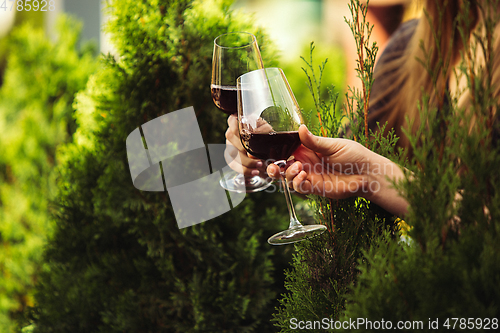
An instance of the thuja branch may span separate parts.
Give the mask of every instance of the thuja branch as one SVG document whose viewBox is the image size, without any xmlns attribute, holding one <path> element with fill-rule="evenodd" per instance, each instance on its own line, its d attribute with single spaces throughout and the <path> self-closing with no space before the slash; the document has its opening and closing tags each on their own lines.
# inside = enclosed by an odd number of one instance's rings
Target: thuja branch
<svg viewBox="0 0 500 333">
<path fill-rule="evenodd" d="M 310 47 L 310 52 L 309 63 L 304 57 L 300 57 L 307 65 L 311 71 L 311 75 L 309 75 L 308 70 L 302 67 L 302 69 L 305 73 L 308 79 L 308 87 L 312 95 L 315 105 L 319 124 L 322 136 L 327 138 L 327 134 L 324 127 L 321 114 L 321 103 L 320 99 L 321 93 L 321 82 L 323 71 L 328 59 L 326 59 L 319 67 L 319 80 L 316 80 L 316 76 L 313 65 L 313 61 L 312 54 L 315 47 L 313 42 L 311 42 Z"/>
<path fill-rule="evenodd" d="M 348 4 L 352 17 L 352 21 L 346 19 L 346 22 L 349 26 L 356 42 L 357 58 L 358 56 L 356 69 L 357 75 L 361 80 L 362 86 L 362 96 L 354 96 L 354 98 L 358 98 L 358 105 L 362 103 L 362 114 L 364 122 L 364 134 L 367 139 L 369 135 L 368 120 L 368 113 L 371 87 L 373 83 L 373 71 L 378 47 L 375 42 L 370 46 L 370 38 L 373 26 L 366 21 L 366 17 L 369 1 L 367 1 L 366 5 L 360 4 L 359 0 L 352 0 L 349 5 Z M 353 112 L 353 105 L 348 104 L 347 109 Z M 355 95 L 353 90 L 350 91 Z M 365 143 L 368 147 L 368 142 Z"/>
</svg>

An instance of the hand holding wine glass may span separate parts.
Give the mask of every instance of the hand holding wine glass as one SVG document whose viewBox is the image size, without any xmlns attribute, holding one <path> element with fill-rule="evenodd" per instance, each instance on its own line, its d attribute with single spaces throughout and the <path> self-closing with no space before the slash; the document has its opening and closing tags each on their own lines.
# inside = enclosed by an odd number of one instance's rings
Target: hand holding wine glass
<svg viewBox="0 0 500 333">
<path fill-rule="evenodd" d="M 250 71 L 263 68 L 263 64 L 256 38 L 253 34 L 242 32 L 232 32 L 218 36 L 214 41 L 214 47 L 212 63 L 212 69 L 211 92 L 214 103 L 219 109 L 227 114 L 237 114 L 237 100 L 236 81 L 239 76 Z M 235 171 L 227 173 L 221 180 L 221 186 L 227 190 L 238 192 L 255 192 L 263 190 L 272 185 L 267 180 L 257 175 L 246 177 Z M 237 149 L 233 149 L 227 155 L 231 156 L 239 152 Z"/>
<path fill-rule="evenodd" d="M 319 235 L 327 229 L 325 225 L 302 225 L 296 217 L 290 193 L 284 177 L 286 169 L 287 161 L 293 159 L 292 155 L 301 143 L 298 130 L 303 122 L 298 104 L 282 70 L 278 68 L 267 68 L 253 71 L 242 75 L 237 80 L 239 133 L 242 144 L 248 153 L 263 160 L 272 161 L 280 170 L 281 179 L 290 216 L 290 225 L 288 229 L 278 233 L 268 239 L 269 243 L 275 245 L 288 244 Z"/>
<path fill-rule="evenodd" d="M 405 179 L 405 173 L 401 167 L 387 158 L 377 154 L 359 143 L 349 139 L 322 137 L 316 136 L 309 132 L 306 126 L 302 125 L 299 129 L 299 134 L 301 141 L 301 145 L 294 153 L 294 162 L 286 171 L 286 178 L 290 186 L 300 194 L 313 194 L 338 200 L 356 196 L 362 197 L 376 204 L 395 215 L 404 216 L 408 210 L 408 202 L 400 194 L 393 184 Z M 271 164 L 266 168 L 270 177 L 275 178 L 280 177 L 280 169 L 275 165 Z"/>
</svg>

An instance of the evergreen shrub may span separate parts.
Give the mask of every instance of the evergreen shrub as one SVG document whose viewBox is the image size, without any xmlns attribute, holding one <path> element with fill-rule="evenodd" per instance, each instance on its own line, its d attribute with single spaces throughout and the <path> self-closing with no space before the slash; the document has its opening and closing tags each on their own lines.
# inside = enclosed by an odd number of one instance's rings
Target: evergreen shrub
<svg viewBox="0 0 500 333">
<path fill-rule="evenodd" d="M 330 230 L 323 236 L 297 245 L 292 267 L 287 273 L 286 290 L 275 315 L 276 325 L 284 332 L 324 332 L 324 319 L 341 322 L 338 331 L 369 332 L 398 330 L 397 324 L 402 323 L 407 331 L 498 331 L 500 311 L 499 213 L 500 167 L 500 152 L 498 146 L 498 87 L 492 86 L 496 58 L 492 53 L 499 20 L 498 0 L 481 2 L 480 15 L 485 18 L 485 25 L 469 41 L 470 16 L 466 6 L 470 2 L 463 2 L 465 9 L 455 23 L 466 48 L 457 72 L 458 82 L 466 82 L 464 89 L 454 93 L 441 90 L 439 109 L 425 95 L 419 103 L 420 118 L 425 120 L 415 133 L 408 133 L 413 154 L 407 161 L 403 152 L 393 150 L 396 138 L 391 134 L 385 138 L 371 134 L 364 125 L 364 112 L 372 79 L 371 72 L 376 47 L 369 47 L 365 26 L 365 10 L 358 0 L 352 0 L 353 18 L 350 22 L 358 47 L 362 47 L 367 61 L 358 61 L 359 75 L 363 82 L 363 92 L 351 91 L 346 108 L 351 126 L 350 137 L 367 145 L 373 150 L 394 160 L 407 168 L 407 178 L 395 185 L 411 205 L 403 223 L 393 224 L 394 220 L 363 199 L 334 201 L 311 196 L 311 204 L 318 213 L 317 220 L 327 222 Z M 338 133 L 338 123 L 327 120 L 329 115 L 318 109 L 326 127 L 315 130 L 318 135 L 333 136 Z M 430 58 L 419 59 L 436 86 L 438 74 L 429 67 Z M 470 108 L 466 110 L 458 104 L 463 97 L 471 99 Z M 359 318 L 364 324 L 353 327 L 342 323 L 357 323 Z M 306 329 L 294 329 L 300 320 Z M 450 64 L 446 59 L 440 59 L 442 67 Z M 435 31 L 435 38 L 439 40 L 441 31 Z M 425 16 L 423 20 L 434 20 L 438 18 Z M 403 234 L 403 225 L 411 226 Z"/>
<path fill-rule="evenodd" d="M 366 254 L 366 261 L 359 267 L 362 273 L 346 312 L 346 317 L 359 317 L 375 320 L 407 321 L 415 331 L 420 327 L 429 331 L 437 328 L 441 331 L 498 331 L 500 312 L 500 216 L 500 176 L 500 151 L 498 145 L 498 88 L 493 85 L 492 75 L 495 68 L 493 46 L 498 31 L 494 26 L 499 23 L 498 0 L 480 2 L 480 14 L 486 22 L 470 40 L 467 28 L 470 24 L 469 8 L 465 6 L 456 21 L 461 40 L 467 46 L 462 53 L 457 73 L 458 81 L 466 82 L 464 89 L 454 93 L 447 91 L 438 96 L 438 100 L 447 102 L 439 110 L 429 102 L 428 96 L 424 96 L 420 103 L 420 119 L 429 119 L 429 123 L 421 125 L 417 132 L 409 135 L 414 153 L 413 163 L 408 164 L 408 177 L 400 187 L 410 204 L 410 211 L 405 219 L 412 228 L 408 233 L 410 242 L 389 242 L 383 236 Z M 464 97 L 471 100 L 470 108 L 466 111 L 458 102 Z M 437 74 L 425 65 L 435 85 L 438 79 Z M 444 67 L 449 65 L 446 59 L 441 59 Z M 430 63 L 428 58 L 423 58 L 422 64 Z M 433 20 L 427 14 L 422 20 Z M 435 31 L 438 39 L 441 32 Z"/>
<path fill-rule="evenodd" d="M 35 28 L 41 28 L 43 25 L 43 14 L 39 12 L 31 11 L 20 11 L 15 13 L 15 18 L 12 26 L 5 36 L 0 37 L 0 87 L 3 82 L 3 78 L 10 48 L 8 46 L 10 35 L 19 27 L 27 22 L 28 22 Z M 0 5 L 4 5 L 3 1 Z M 3 7 L 2 10 L 6 10 Z M 7 2 L 4 4 L 7 5 Z"/>
<path fill-rule="evenodd" d="M 46 270 L 39 280 L 35 305 L 26 324 L 36 332 L 273 332 L 271 316 L 278 295 L 284 291 L 282 273 L 290 258 L 291 247 L 271 247 L 266 241 L 268 237 L 288 225 L 286 207 L 281 193 L 257 193 L 249 195 L 242 203 L 227 213 L 207 222 L 179 230 L 169 198 L 165 193 L 139 191 L 132 185 L 126 152 L 126 137 L 137 127 L 166 113 L 193 105 L 205 143 L 224 143 L 228 117 L 216 109 L 211 99 L 210 88 L 213 41 L 217 35 L 231 31 L 250 31 L 257 36 L 266 65 L 276 65 L 275 52 L 262 30 L 254 26 L 251 17 L 230 10 L 231 1 L 221 0 L 194 1 L 190 0 L 112 0 L 106 5 L 110 18 L 106 29 L 111 35 L 117 54 L 102 56 L 100 69 L 90 79 L 85 90 L 79 93 L 75 102 L 77 129 L 73 142 L 62 149 L 55 220 L 56 226 L 44 255 Z"/>
<path fill-rule="evenodd" d="M 89 76 L 97 66 L 90 47 L 77 52 L 76 45 L 79 37 L 80 23 L 67 17 L 61 17 L 58 23 L 59 34 L 56 41 L 50 41 L 41 28 L 35 28 L 28 23 L 15 28 L 6 43 L 8 49 L 6 70 L 3 84 L 0 89 L 0 302 L 0 332 L 11 332 L 17 327 L 14 321 L 19 318 L 26 308 L 33 305 L 34 299 L 33 290 L 41 268 L 41 253 L 47 237 L 54 226 L 50 217 L 51 203 L 56 191 L 54 169 L 57 164 L 56 151 L 58 146 L 68 141 L 75 129 L 72 106 L 75 93 L 84 87 Z"/>
<path fill-rule="evenodd" d="M 344 316 L 348 300 L 359 274 L 359 263 L 365 261 L 364 253 L 379 239 L 379 235 L 384 235 L 390 239 L 396 239 L 399 233 L 399 224 L 395 223 L 396 218 L 376 205 L 362 198 L 354 198 L 335 200 L 313 195 L 309 195 L 309 204 L 315 215 L 316 222 L 327 225 L 328 230 L 321 236 L 296 244 L 291 269 L 287 270 L 285 284 L 287 291 L 282 297 L 274 315 L 275 325 L 280 328 L 280 332 L 323 332 L 323 319 L 338 320 Z M 328 64 L 328 59 L 316 67 L 313 56 L 314 46 L 310 47 L 310 56 L 304 59 L 306 73 L 309 79 L 309 87 L 316 106 L 315 112 L 310 114 L 311 122 L 316 125 L 310 129 L 313 134 L 326 137 L 337 137 L 341 135 L 354 140 L 395 161 L 400 161 L 400 151 L 395 149 L 397 138 L 391 133 L 386 137 L 368 130 L 364 121 L 369 103 L 369 95 L 373 80 L 373 69 L 378 49 L 375 43 L 370 44 L 370 26 L 366 19 L 366 7 L 356 0 L 350 2 L 352 18 L 347 21 L 357 42 L 358 67 L 357 72 L 362 84 L 361 90 L 349 88 L 344 100 L 340 100 L 338 91 L 330 87 L 327 98 L 322 93 L 322 77 Z M 349 125 L 349 131 L 344 126 L 346 120 Z M 299 329 L 299 321 L 306 330 Z M 342 116 L 338 117 L 339 109 L 343 111 Z M 321 325 L 311 326 L 314 321 Z"/>
<path fill-rule="evenodd" d="M 346 74 L 346 64 L 344 51 L 339 46 L 330 46 L 323 44 L 317 43 L 313 41 L 314 51 L 312 55 L 312 59 L 307 60 L 312 61 L 316 64 L 325 59 L 327 60 L 327 65 L 325 66 L 321 76 L 320 88 L 318 92 L 319 96 L 313 95 L 308 87 L 310 83 L 307 75 L 304 71 L 309 68 L 305 62 L 303 56 L 289 60 L 279 66 L 285 71 L 287 79 L 302 110 L 305 115 L 313 113 L 316 109 L 316 103 L 318 99 L 325 100 L 329 100 L 329 90 L 333 89 L 334 94 L 338 93 L 340 94 L 345 92 Z M 316 117 L 310 115 L 307 119 L 311 122 L 308 126 L 317 126 L 318 124 Z M 302 54 L 309 55 L 311 43 L 303 46 Z M 337 117 L 341 116 L 339 112 L 341 103 L 337 103 Z"/>
</svg>

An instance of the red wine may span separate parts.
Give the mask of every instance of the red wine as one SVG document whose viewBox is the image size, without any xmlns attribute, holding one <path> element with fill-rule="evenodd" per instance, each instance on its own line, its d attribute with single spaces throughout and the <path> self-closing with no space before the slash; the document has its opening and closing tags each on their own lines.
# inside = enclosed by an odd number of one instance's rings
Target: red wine
<svg viewBox="0 0 500 333">
<path fill-rule="evenodd" d="M 237 113 L 237 86 L 225 86 L 211 85 L 211 92 L 213 101 L 216 106 L 222 111 L 229 115 Z"/>
<path fill-rule="evenodd" d="M 248 152 L 258 158 L 264 160 L 287 160 L 300 145 L 301 144 L 298 131 L 291 131 L 287 132 L 281 132 L 265 134 L 256 134 L 242 135 L 241 140 L 243 145 Z"/>
</svg>

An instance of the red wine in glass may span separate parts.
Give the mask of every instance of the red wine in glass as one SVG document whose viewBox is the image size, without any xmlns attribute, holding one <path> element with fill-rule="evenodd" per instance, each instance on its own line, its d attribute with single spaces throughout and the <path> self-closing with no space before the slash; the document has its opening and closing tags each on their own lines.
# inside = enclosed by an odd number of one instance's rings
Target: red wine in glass
<svg viewBox="0 0 500 333">
<path fill-rule="evenodd" d="M 218 36 L 214 41 L 214 46 L 212 64 L 211 92 L 213 101 L 217 108 L 228 115 L 237 114 L 237 96 L 236 81 L 239 76 L 250 71 L 264 67 L 256 37 L 252 34 L 245 32 L 231 32 Z M 261 191 L 269 187 L 272 183 L 259 176 L 247 177 L 232 170 L 224 172 L 224 176 L 220 182 L 221 186 L 227 190 L 237 192 L 254 192 Z"/>
<path fill-rule="evenodd" d="M 280 160 L 287 160 L 300 145 L 301 144 L 298 131 L 290 131 L 286 132 L 278 132 L 262 134 L 262 133 L 241 134 L 241 140 L 243 145 L 250 154 L 262 160 L 271 160 L 275 161 Z"/>
<path fill-rule="evenodd" d="M 325 225 L 302 225 L 296 216 L 289 188 L 285 178 L 285 173 L 288 161 L 294 152 L 301 144 L 298 130 L 303 121 L 298 104 L 282 70 L 278 68 L 265 68 L 243 74 L 237 80 L 238 106 L 238 118 L 241 141 L 248 153 L 265 160 L 271 160 L 279 167 L 282 185 L 290 217 L 290 224 L 288 229 L 277 233 L 268 239 L 268 243 L 274 245 L 288 244 L 320 235 L 327 229 Z"/>
<path fill-rule="evenodd" d="M 233 114 L 237 114 L 237 90 L 236 86 L 225 86 L 211 85 L 211 92 L 212 98 L 214 103 L 220 110 L 229 115 Z"/>
</svg>

